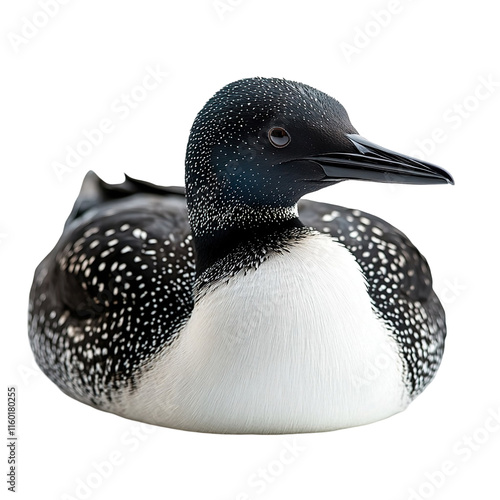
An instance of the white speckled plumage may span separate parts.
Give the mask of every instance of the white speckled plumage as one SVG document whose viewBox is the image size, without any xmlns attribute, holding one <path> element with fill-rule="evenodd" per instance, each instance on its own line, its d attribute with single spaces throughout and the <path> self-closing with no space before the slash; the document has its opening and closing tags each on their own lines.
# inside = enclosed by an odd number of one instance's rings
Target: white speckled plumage
<svg viewBox="0 0 500 500">
<path fill-rule="evenodd" d="M 380 219 L 364 212 L 300 199 L 304 194 L 352 177 L 387 182 L 452 183 L 451 176 L 437 167 L 378 147 L 356 134 L 342 105 L 327 95 L 303 84 L 285 80 L 256 78 L 231 83 L 211 98 L 193 123 L 186 155 L 186 194 L 182 188 L 164 188 L 129 178 L 120 185 L 108 185 L 89 172 L 58 244 L 37 268 L 30 296 L 29 336 L 36 360 L 48 377 L 71 397 L 100 409 L 145 422 L 188 430 L 228 433 L 274 433 L 324 431 L 373 422 L 403 410 L 432 381 L 441 360 L 446 332 L 444 312 L 433 290 L 428 263 L 402 232 Z"/>
<path fill-rule="evenodd" d="M 209 432 L 246 432 L 250 433 L 303 432 L 337 429 L 372 422 L 403 410 L 411 399 L 403 381 L 403 364 L 390 328 L 374 315 L 364 279 L 354 258 L 344 247 L 327 236 L 316 234 L 300 241 L 284 253 L 271 255 L 258 269 L 238 273 L 228 283 L 211 286 L 199 301 L 186 325 L 179 333 L 179 340 L 173 348 L 160 354 L 138 385 L 138 390 L 123 399 L 119 412 L 129 417 L 164 426 Z M 371 376 L 367 360 L 385 358 L 392 360 L 375 378 Z"/>
</svg>

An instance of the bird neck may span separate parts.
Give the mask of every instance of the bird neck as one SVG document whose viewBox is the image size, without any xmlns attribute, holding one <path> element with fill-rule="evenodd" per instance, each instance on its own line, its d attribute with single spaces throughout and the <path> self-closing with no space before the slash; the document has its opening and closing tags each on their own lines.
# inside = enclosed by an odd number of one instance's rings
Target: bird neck
<svg viewBox="0 0 500 500">
<path fill-rule="evenodd" d="M 277 207 L 261 206 L 255 207 L 239 205 L 223 205 L 211 204 L 207 207 L 202 204 L 191 205 L 188 201 L 188 214 L 194 238 L 194 245 L 196 253 L 196 269 L 198 277 L 216 263 L 229 255 L 239 248 L 252 248 L 254 253 L 265 252 L 268 246 L 272 246 L 272 240 L 292 229 L 304 227 L 298 217 L 296 206 L 292 207 Z"/>
<path fill-rule="evenodd" d="M 245 248 L 245 245 L 258 246 L 266 247 L 268 241 L 272 241 L 272 235 L 277 237 L 290 229 L 304 227 L 298 218 L 297 204 L 291 201 L 273 204 L 258 203 L 258 196 L 251 200 L 246 197 L 223 176 L 216 174 L 217 169 L 210 163 L 209 155 L 195 157 L 189 145 L 186 166 L 186 196 L 189 221 L 194 239 L 196 254 L 196 267 L 198 276 L 215 263 L 230 254 L 238 247 Z"/>
</svg>

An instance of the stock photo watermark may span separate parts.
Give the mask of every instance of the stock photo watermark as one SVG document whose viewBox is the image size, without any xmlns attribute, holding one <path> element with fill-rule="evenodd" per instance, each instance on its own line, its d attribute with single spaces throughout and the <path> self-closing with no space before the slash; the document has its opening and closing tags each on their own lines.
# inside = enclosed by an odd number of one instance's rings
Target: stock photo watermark
<svg viewBox="0 0 500 500">
<path fill-rule="evenodd" d="M 119 445 L 97 460 L 91 461 L 88 471 L 82 474 L 74 479 L 74 489 L 69 493 L 64 493 L 59 496 L 60 500 L 85 500 L 91 498 L 95 491 L 97 490 L 111 478 L 117 469 L 124 465 L 131 454 L 137 451 L 149 438 L 156 431 L 156 427 L 142 423 L 138 423 L 131 426 L 128 430 L 121 434 L 119 441 Z"/>
<path fill-rule="evenodd" d="M 432 129 L 430 133 L 425 136 L 414 141 L 416 148 L 409 153 L 410 155 L 420 159 L 425 160 L 433 154 L 439 145 L 441 145 L 449 139 L 451 132 L 456 131 L 480 109 L 484 102 L 492 98 L 500 86 L 500 81 L 495 75 L 489 74 L 487 76 L 481 75 L 477 76 L 473 89 L 456 102 L 449 106 L 442 112 L 440 125 Z"/>
<path fill-rule="evenodd" d="M 42 373 L 35 360 L 32 358 L 30 362 L 22 363 L 18 365 L 17 370 L 19 376 L 22 382 L 26 386 L 28 386 L 41 377 Z"/>
<path fill-rule="evenodd" d="M 16 54 L 33 39 L 37 37 L 40 32 L 57 16 L 63 6 L 67 5 L 72 0 L 38 0 L 39 9 L 29 16 L 23 16 L 20 21 L 21 26 L 17 32 L 9 32 L 7 36 L 12 49 Z"/>
<path fill-rule="evenodd" d="M 444 279 L 439 289 L 438 294 L 442 303 L 446 305 L 450 305 L 456 302 L 462 294 L 468 290 L 468 286 L 463 283 L 459 277 L 455 277 L 450 279 Z"/>
<path fill-rule="evenodd" d="M 379 351 L 375 357 L 367 362 L 362 373 L 356 376 L 353 381 L 355 389 L 359 391 L 364 387 L 372 384 L 385 374 L 385 372 L 393 367 L 395 363 L 399 363 L 400 358 L 396 350 L 392 349 L 385 343 L 379 345 Z"/>
<path fill-rule="evenodd" d="M 60 182 L 67 173 L 72 172 L 104 142 L 105 138 L 115 131 L 119 123 L 127 120 L 134 110 L 138 107 L 147 99 L 151 92 L 158 88 L 170 74 L 157 64 L 155 67 L 147 66 L 144 75 L 139 83 L 134 86 L 127 92 L 123 92 L 110 103 L 111 114 L 100 119 L 94 127 L 83 129 L 79 137 L 70 145 L 66 146 L 63 160 L 53 161 L 51 165 L 54 173 Z"/>
<path fill-rule="evenodd" d="M 7 389 L 7 446 L 7 490 L 11 492 L 16 492 L 17 484 L 17 465 L 18 461 L 17 444 L 18 437 L 17 434 L 17 386 L 9 386 Z"/>
<path fill-rule="evenodd" d="M 433 469 L 424 473 L 425 479 L 417 486 L 408 490 L 407 500 L 426 500 L 431 498 L 446 484 L 449 479 L 455 475 L 500 431 L 500 406 L 488 409 L 486 416 L 480 425 L 475 428 L 472 432 L 464 434 L 454 442 L 451 448 L 451 455 L 448 459 L 444 460 Z"/>
<path fill-rule="evenodd" d="M 254 497 L 262 494 L 282 476 L 286 471 L 305 451 L 306 447 L 298 442 L 296 437 L 291 440 L 283 441 L 281 450 L 277 453 L 276 457 L 268 461 L 261 466 L 249 475 L 246 481 L 247 489 L 243 490 L 236 494 L 233 500 L 250 500 Z"/>
<path fill-rule="evenodd" d="M 395 17 L 402 13 L 405 9 L 405 5 L 411 3 L 413 0 L 400 1 L 402 0 L 389 0 L 384 7 L 370 12 L 370 18 L 357 25 L 354 29 L 354 33 L 349 41 L 342 41 L 339 46 L 345 59 L 349 63 L 371 45 L 374 40 L 392 24 Z"/>
<path fill-rule="evenodd" d="M 227 14 L 229 14 L 233 12 L 242 4 L 244 0 L 215 0 L 212 2 L 212 6 L 221 21 L 225 19 Z"/>
</svg>

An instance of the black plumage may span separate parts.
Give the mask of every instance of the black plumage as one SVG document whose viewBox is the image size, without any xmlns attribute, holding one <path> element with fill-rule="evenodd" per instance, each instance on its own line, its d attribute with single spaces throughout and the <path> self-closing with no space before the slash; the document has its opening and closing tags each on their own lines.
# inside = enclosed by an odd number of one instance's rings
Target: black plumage
<svg viewBox="0 0 500 500">
<path fill-rule="evenodd" d="M 156 186 L 127 177 L 123 184 L 109 185 L 89 171 L 59 243 L 37 268 L 30 298 L 30 336 L 32 348 L 43 371 L 61 388 L 97 405 L 110 398 L 115 391 L 132 386 L 134 378 L 153 356 L 170 343 L 189 316 L 193 307 L 196 272 L 195 251 L 188 222 L 184 188 Z M 301 200 L 299 204 L 299 216 L 304 225 L 320 232 L 329 234 L 352 252 L 364 273 L 370 294 L 377 311 L 392 328 L 407 366 L 408 387 L 414 397 L 428 384 L 440 364 L 446 333 L 444 311 L 432 287 L 431 273 L 426 260 L 404 234 L 380 218 L 363 212 L 325 203 Z M 285 247 L 272 232 L 267 238 L 254 244 L 253 253 L 245 246 L 232 268 L 226 268 L 225 278 L 232 276 L 244 266 L 253 268 L 261 262 L 262 249 L 277 251 Z M 201 277 L 207 282 L 223 278 L 221 268 Z M 97 194 L 89 204 L 88 191 Z M 302 237 L 299 230 L 293 237 Z M 108 245 L 118 238 L 117 245 Z M 240 260 L 244 253 L 248 261 Z"/>
<path fill-rule="evenodd" d="M 285 80 L 256 78 L 234 82 L 217 93 L 200 112 L 191 130 L 186 159 L 186 189 L 178 187 L 165 188 L 127 177 L 124 183 L 111 186 L 89 171 L 58 243 L 37 268 L 30 296 L 29 337 L 38 364 L 51 380 L 72 397 L 103 409 L 113 408 L 121 397 L 134 391 L 138 382 L 160 353 L 174 344 L 190 317 L 197 300 L 210 291 L 210 284 L 231 279 L 240 272 L 258 268 L 269 256 L 291 251 L 296 243 L 317 233 L 327 234 L 352 253 L 364 277 L 374 314 L 383 321 L 398 346 L 405 386 L 411 399 L 420 393 L 432 379 L 442 358 L 446 333 L 444 310 L 432 289 L 432 277 L 426 260 L 403 233 L 379 218 L 360 211 L 301 199 L 304 194 L 350 178 L 419 184 L 452 182 L 451 176 L 437 167 L 379 147 L 358 136 L 341 105 L 327 95 L 303 84 Z"/>
</svg>

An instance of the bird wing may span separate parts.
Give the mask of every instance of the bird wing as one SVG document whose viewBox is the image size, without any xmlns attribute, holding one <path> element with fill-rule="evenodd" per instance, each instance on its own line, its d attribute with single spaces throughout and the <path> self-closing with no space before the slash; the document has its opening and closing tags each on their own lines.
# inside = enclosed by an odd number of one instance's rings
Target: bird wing
<svg viewBox="0 0 500 500">
<path fill-rule="evenodd" d="M 301 200 L 299 207 L 300 218 L 303 223 L 323 233 L 328 234 L 341 243 L 354 255 L 366 278 L 370 290 L 376 302 L 376 291 L 383 291 L 384 276 L 398 283 L 398 291 L 405 295 L 411 300 L 427 300 L 432 292 L 432 277 L 427 261 L 406 236 L 396 228 L 382 219 L 364 212 L 330 204 L 314 202 L 309 200 Z"/>
<path fill-rule="evenodd" d="M 170 342 L 191 314 L 194 302 L 195 259 L 183 188 L 158 186 L 126 177 L 124 184 L 108 185 L 89 171 L 58 243 L 37 268 L 30 296 L 30 340 L 38 362 L 44 372 L 66 392 L 96 406 L 103 406 L 103 398 L 109 400 L 111 391 L 134 382 L 134 374 L 165 345 Z M 353 254 L 364 274 L 375 311 L 390 328 L 404 351 L 403 359 L 412 359 L 405 375 L 415 396 L 432 378 L 439 364 L 446 332 L 443 309 L 432 289 L 432 278 L 426 260 L 403 233 L 381 219 L 359 211 L 303 199 L 299 204 L 300 217 L 303 223 L 339 241 Z"/>
<path fill-rule="evenodd" d="M 91 404 L 102 406 L 102 399 L 110 396 L 110 390 L 130 382 L 138 368 L 170 342 L 189 316 L 193 306 L 193 286 L 195 275 L 194 256 L 183 188 L 162 188 L 128 178 L 117 186 L 108 185 L 92 173 L 88 173 L 59 242 L 36 269 L 30 296 L 30 340 L 39 366 L 63 390 Z"/>
<path fill-rule="evenodd" d="M 400 347 L 402 359 L 406 364 L 406 377 L 412 397 L 418 395 L 433 377 L 439 365 L 443 350 L 446 333 L 444 310 L 432 287 L 432 276 L 426 259 L 403 233 L 385 221 L 370 214 L 338 206 L 306 200 L 302 200 L 299 204 L 300 219 L 304 224 L 332 237 L 343 245 L 353 254 L 365 277 L 368 291 L 376 313 L 390 329 Z"/>
</svg>

